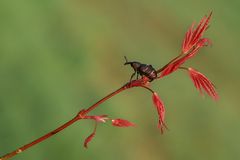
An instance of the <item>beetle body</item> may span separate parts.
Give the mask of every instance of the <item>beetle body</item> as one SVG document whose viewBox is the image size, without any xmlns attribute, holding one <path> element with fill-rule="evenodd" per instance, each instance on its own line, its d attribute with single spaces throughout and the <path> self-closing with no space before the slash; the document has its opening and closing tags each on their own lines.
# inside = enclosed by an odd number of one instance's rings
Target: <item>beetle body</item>
<svg viewBox="0 0 240 160">
<path fill-rule="evenodd" d="M 139 62 L 134 61 L 130 62 L 128 62 L 126 57 L 125 56 L 126 62 L 124 65 L 129 65 L 127 64 L 131 65 L 131 66 L 134 70 L 134 72 L 131 77 L 130 81 L 131 81 L 133 77 L 137 72 L 137 80 L 138 78 L 139 73 L 141 76 L 145 76 L 151 80 L 149 81 L 152 81 L 157 78 L 157 74 L 156 70 L 152 67 L 152 65 L 147 64 L 143 64 Z"/>
</svg>

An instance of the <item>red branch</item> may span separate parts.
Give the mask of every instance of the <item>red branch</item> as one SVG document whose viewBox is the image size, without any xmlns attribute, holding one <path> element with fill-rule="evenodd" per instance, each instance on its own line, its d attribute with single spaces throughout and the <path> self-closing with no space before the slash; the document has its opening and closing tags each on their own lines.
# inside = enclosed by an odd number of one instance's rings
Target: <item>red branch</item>
<svg viewBox="0 0 240 160">
<path fill-rule="evenodd" d="M 0 158 L 0 160 L 7 160 L 37 144 L 49 138 L 70 126 L 71 125 L 76 122 L 83 119 L 91 119 L 95 120 L 97 126 L 97 122 L 104 122 L 108 119 L 107 115 L 95 116 L 89 116 L 88 114 L 93 110 L 97 108 L 98 106 L 112 97 L 125 90 L 135 87 L 141 87 L 146 89 L 153 93 L 153 101 L 157 109 L 158 113 L 159 121 L 159 125 L 158 125 L 162 133 L 164 128 L 167 128 L 164 122 L 165 110 L 163 102 L 157 94 L 156 92 L 149 88 L 149 79 L 145 76 L 140 79 L 134 80 L 124 85 L 115 91 L 109 94 L 88 108 L 87 109 L 83 109 L 73 118 L 67 122 L 56 129 L 29 143 L 7 154 Z M 211 41 L 207 38 L 202 38 L 203 34 L 209 26 L 209 22 L 212 15 L 211 12 L 208 17 L 204 17 L 200 22 L 198 26 L 194 30 L 194 25 L 192 25 L 186 34 L 183 42 L 181 55 L 179 55 L 164 66 L 156 71 L 158 77 L 153 79 L 158 79 L 170 74 L 179 69 L 186 69 L 185 67 L 181 67 L 183 63 L 191 58 L 196 55 L 203 46 L 207 46 Z M 189 74 L 195 85 L 198 90 L 204 89 L 208 94 L 210 96 L 217 100 L 218 97 L 217 93 L 215 90 L 214 86 L 208 79 L 208 78 L 199 72 L 189 68 Z M 134 124 L 126 120 L 120 118 L 112 120 L 112 125 L 122 127 L 134 126 Z M 85 141 L 84 146 L 87 147 L 88 142 L 90 142 L 94 136 L 96 131 L 96 125 L 94 131 Z M 136 69 L 135 72 L 133 75 L 136 73 Z"/>
<path fill-rule="evenodd" d="M 106 96 L 88 108 L 86 109 L 81 110 L 75 117 L 67 122 L 56 129 L 35 140 L 7 154 L 0 158 L 0 160 L 5 160 L 9 159 L 14 156 L 20 153 L 37 144 L 49 138 L 58 133 L 64 129 L 68 127 L 74 123 L 82 119 L 84 119 L 87 114 L 93 110 L 101 104 L 110 98 L 127 89 L 134 87 L 139 87 L 147 83 L 146 79 L 143 78 L 141 79 L 130 82 L 132 83 L 128 83 L 124 85 L 120 88 Z"/>
</svg>

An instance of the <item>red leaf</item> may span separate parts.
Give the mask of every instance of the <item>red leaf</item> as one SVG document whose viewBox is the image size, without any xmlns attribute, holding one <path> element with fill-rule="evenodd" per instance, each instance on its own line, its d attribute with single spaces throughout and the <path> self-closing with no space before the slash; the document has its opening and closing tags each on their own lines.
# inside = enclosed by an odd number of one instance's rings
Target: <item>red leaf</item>
<svg viewBox="0 0 240 160">
<path fill-rule="evenodd" d="M 95 129 L 94 132 L 87 137 L 84 142 L 84 147 L 87 148 L 88 148 L 88 143 L 92 140 L 95 135 Z"/>
<path fill-rule="evenodd" d="M 106 116 L 108 115 L 100 115 L 98 116 L 85 116 L 84 119 L 91 119 L 96 121 L 97 122 L 101 122 L 105 123 L 106 121 L 106 120 L 110 119 Z"/>
<path fill-rule="evenodd" d="M 131 122 L 127 121 L 129 120 L 119 119 L 113 119 L 112 121 L 112 125 L 118 127 L 126 127 L 135 126 L 135 124 Z"/>
<path fill-rule="evenodd" d="M 183 41 L 182 48 L 182 53 L 185 54 L 189 52 L 192 48 L 196 46 L 199 41 L 201 40 L 204 33 L 207 29 L 209 25 L 209 22 L 211 18 L 212 14 L 212 11 L 207 18 L 205 15 L 201 20 L 195 30 L 194 27 L 194 22 L 186 33 L 185 37 Z"/>
<path fill-rule="evenodd" d="M 205 47 L 203 46 L 207 46 L 212 43 L 211 42 L 208 38 L 202 38 L 203 34 L 206 30 L 208 28 L 210 19 L 212 14 L 212 12 L 211 12 L 208 17 L 203 17 L 202 19 L 196 28 L 195 30 L 194 27 L 194 22 L 186 33 L 185 37 L 183 41 L 182 48 L 182 56 L 180 56 L 169 64 L 162 70 L 160 78 L 161 77 L 163 77 L 175 71 L 186 61 L 196 55 L 200 48 Z"/>
<path fill-rule="evenodd" d="M 175 71 L 184 63 L 189 59 L 196 55 L 196 54 L 199 50 L 202 47 L 207 45 L 211 43 L 209 39 L 205 38 L 201 38 L 203 39 L 200 39 L 198 43 L 195 45 L 197 45 L 196 48 L 192 49 L 189 53 L 185 55 L 180 58 L 179 58 L 171 63 L 165 68 L 162 70 L 160 78 L 161 77 L 163 77 L 170 74 Z"/>
<path fill-rule="evenodd" d="M 101 122 L 105 123 L 106 121 L 107 119 L 108 121 L 107 115 L 101 115 L 99 116 L 93 116 L 97 122 Z"/>
<path fill-rule="evenodd" d="M 164 121 L 165 117 L 165 110 L 164 105 L 162 101 L 156 92 L 154 92 L 152 96 L 152 99 L 155 106 L 158 112 L 159 119 L 158 124 L 158 128 L 162 129 L 161 130 L 161 133 L 163 133 L 164 127 L 167 128 L 167 126 L 166 126 Z"/>
<path fill-rule="evenodd" d="M 195 86 L 200 92 L 202 95 L 202 89 L 204 89 L 207 94 L 215 100 L 217 100 L 219 97 L 215 89 L 214 85 L 206 76 L 201 73 L 197 71 L 192 68 L 188 68 L 189 73 L 190 77 L 192 80 Z"/>
<path fill-rule="evenodd" d="M 87 148 L 88 148 L 88 143 L 92 140 L 96 133 L 97 126 L 97 122 L 96 120 L 95 126 L 93 132 L 94 133 L 92 133 L 85 139 L 84 143 L 84 147 Z"/>
<path fill-rule="evenodd" d="M 170 74 L 175 71 L 188 59 L 189 59 L 187 55 L 183 57 L 182 57 L 175 61 L 171 63 L 165 68 L 162 70 L 160 77 L 163 77 Z"/>
</svg>

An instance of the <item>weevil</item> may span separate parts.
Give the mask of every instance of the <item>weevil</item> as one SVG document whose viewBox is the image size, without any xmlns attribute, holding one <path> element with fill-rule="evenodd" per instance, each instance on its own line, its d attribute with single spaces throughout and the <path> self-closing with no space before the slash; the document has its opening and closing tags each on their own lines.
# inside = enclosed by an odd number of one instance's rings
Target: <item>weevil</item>
<svg viewBox="0 0 240 160">
<path fill-rule="evenodd" d="M 131 61 L 131 62 L 128 61 L 126 56 L 124 56 L 124 57 L 126 61 L 124 64 L 125 65 L 132 65 L 130 66 L 134 69 L 134 73 L 131 75 L 130 82 L 136 73 L 137 75 L 137 80 L 140 73 L 141 76 L 147 76 L 145 77 L 149 78 L 150 82 L 157 78 L 157 72 L 152 66 L 152 65 L 147 64 L 143 64 L 139 62 L 135 61 Z"/>
</svg>

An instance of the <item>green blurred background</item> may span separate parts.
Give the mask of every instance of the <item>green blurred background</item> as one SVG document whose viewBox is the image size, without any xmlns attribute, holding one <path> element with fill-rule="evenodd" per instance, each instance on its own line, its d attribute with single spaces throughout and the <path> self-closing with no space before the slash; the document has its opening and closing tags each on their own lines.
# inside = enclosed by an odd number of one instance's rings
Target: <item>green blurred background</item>
<svg viewBox="0 0 240 160">
<path fill-rule="evenodd" d="M 197 1 L 184 0 L 180 1 L 154 0 L 105 0 L 101 1 L 95 0 L 0 0 L 0 6 L 0 151 L 2 155 L 50 131 L 70 119 L 81 109 L 87 107 L 128 81 L 133 71 L 130 67 L 123 66 L 125 54 L 131 60 L 137 60 L 144 63 L 150 63 L 156 68 L 161 67 L 180 52 L 181 44 L 184 34 L 189 26 L 194 21 L 199 21 L 201 17 L 213 10 L 213 16 L 210 28 L 205 35 L 213 41 L 212 47 L 203 48 L 197 56 L 186 64 L 197 69 L 209 77 L 216 85 L 221 99 L 217 102 L 212 101 L 210 97 L 201 97 L 193 85 L 187 74 L 180 71 L 152 84 L 152 88 L 158 92 L 166 105 L 166 121 L 170 130 L 162 136 L 157 128 L 157 114 L 151 100 L 151 95 L 145 90 L 137 88 L 122 93 L 103 104 L 91 114 L 107 114 L 114 118 L 120 117 L 136 123 L 138 127 L 130 128 L 114 128 L 109 123 L 99 125 L 96 136 L 90 144 L 89 149 L 83 148 L 84 139 L 90 134 L 95 124 L 90 121 L 80 121 L 59 134 L 17 156 L 12 159 L 31 160 L 69 159 L 74 160 L 112 160 L 132 159 L 145 160 L 174 160 L 191 159 L 198 160 L 207 159 L 222 160 L 239 158 L 240 141 L 239 74 L 239 43 L 240 31 L 239 10 L 240 2 L 236 0 L 228 1 L 224 0 L 212 1 L 203 0 Z"/>
</svg>

